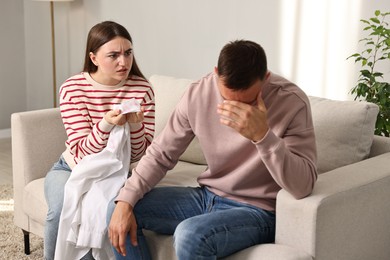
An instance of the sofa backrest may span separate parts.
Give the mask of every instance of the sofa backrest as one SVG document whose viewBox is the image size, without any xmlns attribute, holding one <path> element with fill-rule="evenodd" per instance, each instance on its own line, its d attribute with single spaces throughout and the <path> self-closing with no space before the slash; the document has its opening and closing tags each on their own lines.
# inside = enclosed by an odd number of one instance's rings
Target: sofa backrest
<svg viewBox="0 0 390 260">
<path fill-rule="evenodd" d="M 347 101 L 339 101 L 316 97 L 309 97 L 311 105 L 314 125 L 316 136 L 316 142 L 318 154 L 318 171 L 321 173 L 346 165 L 363 160 L 369 156 L 374 134 L 374 128 L 377 114 L 379 109 L 375 104 L 365 102 Z M 181 79 L 172 77 L 157 75 L 153 75 L 149 80 L 154 87 L 156 103 L 156 137 L 164 127 L 169 117 L 182 96 L 187 87 L 194 81 L 190 79 Z M 201 148 L 197 139 L 195 138 L 191 145 L 181 157 L 181 160 L 199 164 L 206 164 Z"/>
<path fill-rule="evenodd" d="M 187 87 L 194 81 L 190 79 L 183 79 L 166 76 L 158 75 L 153 75 L 149 78 L 149 82 L 153 85 L 155 96 L 156 109 L 155 116 L 155 138 L 160 133 L 165 126 L 168 119 L 182 96 Z M 196 137 L 184 153 L 180 158 L 180 160 L 194 163 L 199 164 L 207 164 L 200 146 L 199 142 Z"/>
<path fill-rule="evenodd" d="M 315 131 L 318 156 L 317 166 L 320 173 L 326 172 L 336 168 L 360 161 L 368 157 L 370 153 L 371 147 L 373 141 L 376 118 L 379 110 L 378 106 L 372 103 L 352 101 L 339 101 L 316 97 L 309 97 L 311 105 L 314 127 Z"/>
</svg>

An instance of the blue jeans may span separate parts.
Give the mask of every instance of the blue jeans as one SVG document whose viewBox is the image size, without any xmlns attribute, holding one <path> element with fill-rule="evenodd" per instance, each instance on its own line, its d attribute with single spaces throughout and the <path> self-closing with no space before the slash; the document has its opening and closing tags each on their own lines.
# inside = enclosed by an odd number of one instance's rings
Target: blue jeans
<svg viewBox="0 0 390 260">
<path fill-rule="evenodd" d="M 275 214 L 271 212 L 246 204 L 227 199 L 216 195 L 204 187 L 199 188 L 183 187 L 159 187 L 153 189 L 148 193 L 136 204 L 134 211 L 138 227 L 138 247 L 131 246 L 129 234 L 127 238 L 126 249 L 127 254 L 126 258 L 118 254 L 114 247 L 113 250 L 117 259 L 151 259 L 147 244 L 142 232 L 142 228 L 160 233 L 174 236 L 174 245 L 177 257 L 181 260 L 199 259 L 215 259 L 227 256 L 243 249 L 257 244 L 274 242 L 275 232 Z M 114 199 L 108 206 L 107 222 L 109 222 L 115 206 Z"/>
<path fill-rule="evenodd" d="M 44 236 L 44 260 L 53 260 L 55 252 L 57 236 L 58 235 L 59 223 L 61 212 L 63 207 L 64 195 L 64 191 L 65 185 L 70 176 L 71 172 L 70 168 L 62 157 L 55 163 L 51 169 L 47 174 L 45 179 L 44 188 L 45 196 L 48 207 L 48 211 L 45 225 Z M 86 255 L 81 259 L 93 259 L 91 251 Z"/>
</svg>

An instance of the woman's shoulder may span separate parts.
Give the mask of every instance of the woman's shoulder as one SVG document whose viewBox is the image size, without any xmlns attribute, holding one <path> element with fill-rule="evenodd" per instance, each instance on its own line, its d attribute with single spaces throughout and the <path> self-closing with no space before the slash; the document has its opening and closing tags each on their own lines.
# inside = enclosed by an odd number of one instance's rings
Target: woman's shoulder
<svg viewBox="0 0 390 260">
<path fill-rule="evenodd" d="M 86 76 L 84 72 L 80 72 L 80 73 L 74 75 L 68 78 L 63 82 L 62 86 L 66 86 L 80 83 L 84 82 L 88 81 L 87 80 Z"/>
<path fill-rule="evenodd" d="M 143 88 L 152 89 L 152 86 L 148 80 L 144 78 L 139 76 L 138 76 L 133 75 L 129 76 L 125 84 L 126 86 L 131 87 L 138 87 Z"/>
<path fill-rule="evenodd" d="M 149 81 L 146 79 L 142 77 L 134 75 L 130 75 L 127 80 L 133 82 L 141 82 L 149 84 Z"/>
<path fill-rule="evenodd" d="M 81 72 L 78 74 L 76 74 L 70 77 L 64 81 L 60 88 L 60 93 L 63 94 L 67 92 L 73 92 L 77 90 L 87 89 L 91 87 L 91 85 L 88 81 L 86 77 L 85 73 Z"/>
</svg>

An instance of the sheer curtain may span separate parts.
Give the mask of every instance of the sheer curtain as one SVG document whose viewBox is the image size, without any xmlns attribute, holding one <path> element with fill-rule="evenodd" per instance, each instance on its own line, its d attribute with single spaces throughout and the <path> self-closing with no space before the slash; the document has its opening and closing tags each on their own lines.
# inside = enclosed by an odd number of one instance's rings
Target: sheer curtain
<svg viewBox="0 0 390 260">
<path fill-rule="evenodd" d="M 281 0 L 281 41 L 279 47 L 281 51 L 280 68 L 280 73 L 296 83 L 309 95 L 324 97 L 341 100 L 353 99 L 348 92 L 355 85 L 357 77 L 357 70 L 353 60 L 345 60 L 348 56 L 357 51 L 361 28 L 360 19 L 367 19 L 367 17 L 361 17 L 361 6 L 360 1 L 352 0 Z"/>
</svg>

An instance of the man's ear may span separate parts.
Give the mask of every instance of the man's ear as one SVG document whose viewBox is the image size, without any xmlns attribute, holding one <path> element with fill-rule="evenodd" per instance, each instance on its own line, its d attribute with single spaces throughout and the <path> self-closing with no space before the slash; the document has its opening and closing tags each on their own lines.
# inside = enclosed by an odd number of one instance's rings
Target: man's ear
<svg viewBox="0 0 390 260">
<path fill-rule="evenodd" d="M 218 69 L 215 65 L 214 70 L 215 74 L 219 75 L 218 74 Z"/>
<path fill-rule="evenodd" d="M 268 78 L 269 78 L 271 73 L 269 72 L 271 71 L 267 71 L 266 76 L 265 74 L 264 80 L 268 80 Z"/>
</svg>

